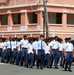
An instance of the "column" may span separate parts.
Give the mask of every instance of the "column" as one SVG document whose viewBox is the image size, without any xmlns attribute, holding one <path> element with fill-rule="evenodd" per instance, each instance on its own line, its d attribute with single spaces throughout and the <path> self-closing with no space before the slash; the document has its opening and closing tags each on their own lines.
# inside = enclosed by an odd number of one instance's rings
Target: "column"
<svg viewBox="0 0 74 75">
<path fill-rule="evenodd" d="M 8 17 L 8 26 L 12 26 L 13 24 L 13 17 L 12 19 L 11 11 L 7 11 Z"/>
<path fill-rule="evenodd" d="M 65 30 L 67 26 L 67 13 L 63 13 L 62 16 L 62 20 L 63 28 L 61 29 Z"/>
<path fill-rule="evenodd" d="M 26 10 L 22 10 L 20 11 L 21 15 L 21 26 L 25 26 L 27 22 L 27 11 Z"/>
<path fill-rule="evenodd" d="M 43 32 L 43 23 L 44 25 L 43 20 L 43 12 L 42 14 L 43 9 L 41 7 L 40 9 L 36 9 L 38 10 L 38 14 L 37 19 L 38 26 L 40 26 L 40 30 L 42 34 Z"/>
</svg>

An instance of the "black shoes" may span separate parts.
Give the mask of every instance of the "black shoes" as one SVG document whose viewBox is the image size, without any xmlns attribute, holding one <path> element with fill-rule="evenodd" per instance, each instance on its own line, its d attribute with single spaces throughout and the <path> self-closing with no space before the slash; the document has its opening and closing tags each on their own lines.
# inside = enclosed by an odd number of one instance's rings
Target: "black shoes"
<svg viewBox="0 0 74 75">
<path fill-rule="evenodd" d="M 60 69 L 57 67 L 55 67 L 55 69 Z"/>
<path fill-rule="evenodd" d="M 70 72 L 72 72 L 72 70 L 67 70 Z"/>
</svg>

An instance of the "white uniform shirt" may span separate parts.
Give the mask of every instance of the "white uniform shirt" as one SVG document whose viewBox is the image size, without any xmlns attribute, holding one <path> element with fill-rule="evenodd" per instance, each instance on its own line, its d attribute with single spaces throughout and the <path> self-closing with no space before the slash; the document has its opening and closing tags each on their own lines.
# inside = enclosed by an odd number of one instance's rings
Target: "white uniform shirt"
<svg viewBox="0 0 74 75">
<path fill-rule="evenodd" d="M 58 49 L 59 47 L 59 42 L 54 40 L 52 42 L 51 40 L 50 46 L 52 46 L 52 49 Z"/>
<path fill-rule="evenodd" d="M 2 46 L 3 50 L 6 50 L 6 42 L 2 42 Z"/>
<path fill-rule="evenodd" d="M 16 49 L 17 45 L 17 42 L 16 41 L 12 41 L 12 50 Z"/>
<path fill-rule="evenodd" d="M 63 51 L 63 43 L 59 43 L 59 51 Z"/>
<path fill-rule="evenodd" d="M 65 49 L 65 47 L 67 43 L 68 42 L 63 42 L 63 49 Z"/>
<path fill-rule="evenodd" d="M 48 45 L 46 45 L 45 55 L 46 54 L 48 54 L 46 53 L 50 54 L 50 49 Z"/>
<path fill-rule="evenodd" d="M 22 51 L 20 49 L 21 43 L 19 42 L 17 42 L 18 51 Z"/>
<path fill-rule="evenodd" d="M 22 39 L 20 42 L 22 47 L 24 48 L 28 48 L 28 40 L 26 40 Z"/>
<path fill-rule="evenodd" d="M 0 48 L 2 48 L 2 42 L 0 42 Z"/>
<path fill-rule="evenodd" d="M 30 42 L 28 45 L 28 53 L 33 53 L 33 46 Z"/>
<path fill-rule="evenodd" d="M 37 50 L 41 49 L 41 41 L 40 39 L 37 43 Z M 44 49 L 46 49 L 46 44 L 43 40 L 42 43 L 42 49 L 46 50 Z"/>
<path fill-rule="evenodd" d="M 32 46 L 33 44 L 33 49 L 35 49 L 36 51 L 37 47 L 37 41 L 33 42 Z"/>
<path fill-rule="evenodd" d="M 73 45 L 74 44 L 67 42 L 65 47 L 65 51 L 68 52 L 72 52 L 73 50 Z"/>
<path fill-rule="evenodd" d="M 12 48 L 12 40 L 11 42 L 9 41 L 6 42 L 6 47 L 9 48 L 13 49 Z"/>
</svg>

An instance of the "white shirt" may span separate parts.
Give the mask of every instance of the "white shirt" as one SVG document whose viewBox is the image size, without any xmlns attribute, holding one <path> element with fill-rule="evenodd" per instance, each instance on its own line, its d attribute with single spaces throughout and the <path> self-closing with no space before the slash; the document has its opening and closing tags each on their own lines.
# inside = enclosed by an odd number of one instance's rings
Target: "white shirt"
<svg viewBox="0 0 74 75">
<path fill-rule="evenodd" d="M 46 50 L 45 49 L 46 47 L 46 43 L 43 41 L 41 40 L 40 39 L 37 43 L 37 50 L 40 49 L 41 49 L 41 41 L 42 41 L 42 49 Z"/>
<path fill-rule="evenodd" d="M 65 47 L 67 43 L 68 42 L 63 42 L 63 49 L 65 49 Z"/>
<path fill-rule="evenodd" d="M 20 42 L 22 47 L 24 48 L 28 48 L 28 40 L 26 40 L 22 39 Z"/>
<path fill-rule="evenodd" d="M 46 54 L 48 54 L 46 53 L 50 54 L 50 49 L 48 45 L 46 45 L 45 55 Z"/>
<path fill-rule="evenodd" d="M 17 42 L 16 41 L 12 41 L 12 50 L 16 49 L 17 45 Z"/>
<path fill-rule="evenodd" d="M 2 42 L 2 46 L 3 50 L 6 50 L 6 42 Z"/>
<path fill-rule="evenodd" d="M 19 42 L 17 42 L 18 51 L 22 51 L 20 49 L 21 43 Z"/>
<path fill-rule="evenodd" d="M 33 44 L 33 49 L 35 49 L 36 51 L 37 47 L 37 41 L 33 42 L 32 46 Z"/>
<path fill-rule="evenodd" d="M 30 42 L 28 45 L 28 53 L 33 53 L 33 46 Z"/>
<path fill-rule="evenodd" d="M 67 42 L 65 47 L 65 51 L 68 52 L 72 52 L 73 50 L 73 45 L 74 44 Z"/>
<path fill-rule="evenodd" d="M 9 41 L 6 42 L 6 47 L 9 48 L 13 49 L 12 48 L 12 40 L 11 42 Z"/>
<path fill-rule="evenodd" d="M 2 48 L 2 42 L 0 42 L 0 48 Z"/>
<path fill-rule="evenodd" d="M 59 51 L 63 51 L 63 43 L 59 43 Z"/>
<path fill-rule="evenodd" d="M 52 49 L 58 49 L 59 47 L 59 42 L 54 40 L 52 42 L 51 40 L 50 46 L 52 46 Z"/>
</svg>

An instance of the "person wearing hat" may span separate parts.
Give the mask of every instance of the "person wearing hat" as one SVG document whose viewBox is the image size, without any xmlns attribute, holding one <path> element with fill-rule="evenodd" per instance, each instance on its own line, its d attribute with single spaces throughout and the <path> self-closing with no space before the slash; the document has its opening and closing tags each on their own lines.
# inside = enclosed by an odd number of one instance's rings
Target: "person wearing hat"
<svg viewBox="0 0 74 75">
<path fill-rule="evenodd" d="M 44 64 L 44 60 L 45 56 L 44 58 L 45 54 L 46 43 L 42 40 L 44 40 L 44 35 L 40 35 L 40 39 L 37 43 L 37 48 L 36 52 L 37 56 L 37 68 L 43 69 Z"/>
<path fill-rule="evenodd" d="M 68 42 L 67 42 L 64 50 L 65 60 L 66 58 L 65 67 L 65 71 L 67 71 L 67 70 L 71 72 L 72 72 L 71 67 L 74 54 L 73 44 L 71 42 L 71 38 L 68 38 Z"/>
</svg>

